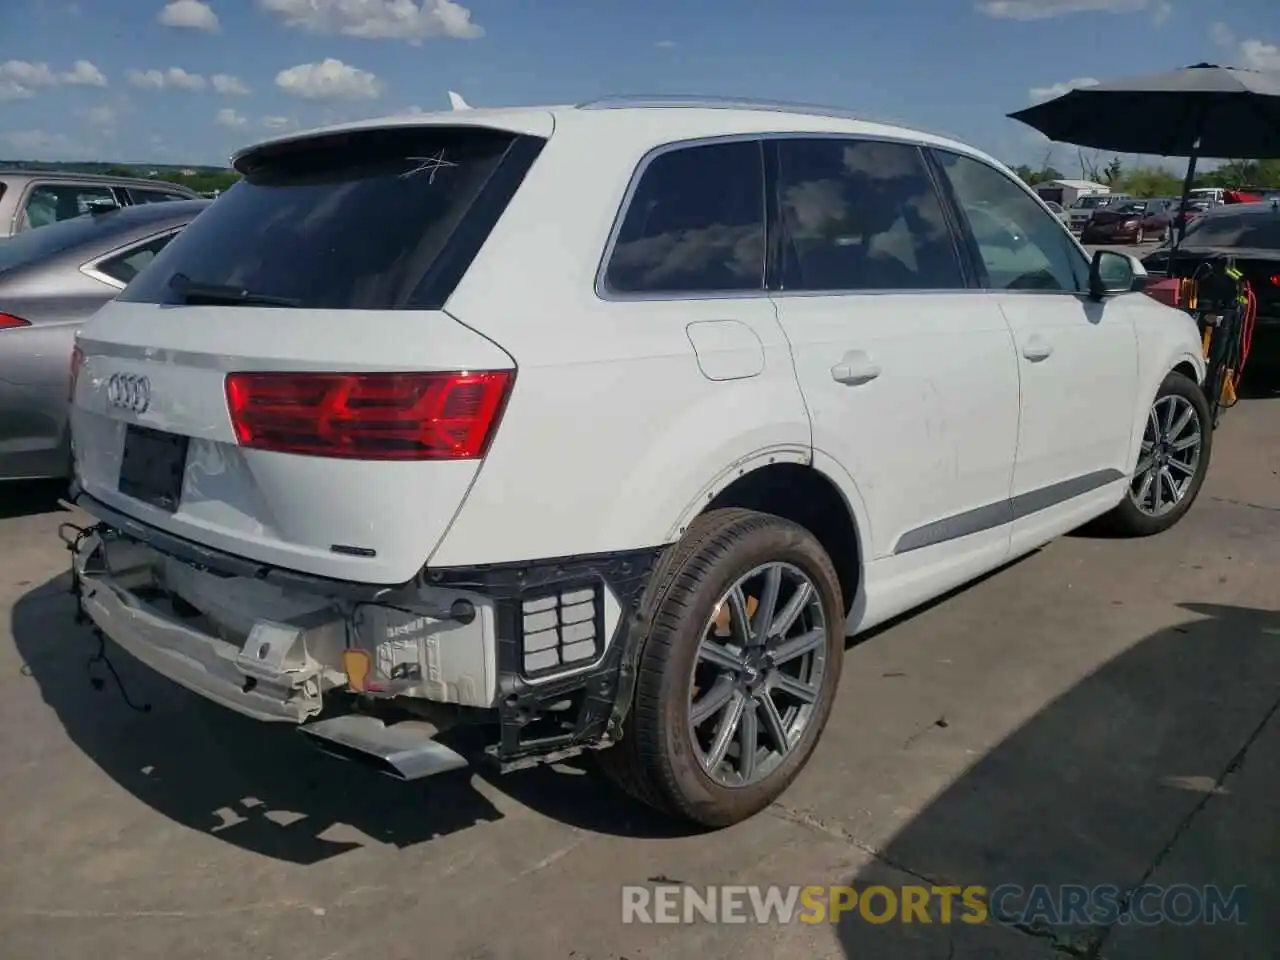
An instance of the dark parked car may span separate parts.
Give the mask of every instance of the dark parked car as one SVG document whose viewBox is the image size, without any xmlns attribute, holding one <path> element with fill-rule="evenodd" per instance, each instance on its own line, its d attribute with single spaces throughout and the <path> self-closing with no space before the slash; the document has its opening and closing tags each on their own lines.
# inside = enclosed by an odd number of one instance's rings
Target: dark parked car
<svg viewBox="0 0 1280 960">
<path fill-rule="evenodd" d="M 195 199 L 200 195 L 186 187 L 163 181 L 75 173 L 0 169 L 0 240 L 30 230 L 77 217 L 96 209 Z"/>
<path fill-rule="evenodd" d="M 210 202 L 185 200 L 170 203 L 141 205 L 84 215 L 0 241 L 0 480 L 23 478 L 55 478 L 69 475 L 70 460 L 66 418 L 71 358 L 76 330 L 104 304 L 112 300 L 155 255 Z"/>
<path fill-rule="evenodd" d="M 1139 243 L 1165 237 L 1178 201 L 1171 198 L 1154 198 L 1143 200 L 1132 200 L 1096 209 L 1082 230 L 1081 242 L 1086 244 Z"/>
<path fill-rule="evenodd" d="M 1188 225 L 1184 240 L 1174 261 L 1177 277 L 1192 277 L 1206 261 L 1231 255 L 1252 289 L 1258 302 L 1257 332 L 1260 342 L 1264 337 L 1269 344 L 1265 351 L 1269 364 L 1280 360 L 1280 199 L 1247 204 L 1220 205 L 1203 213 Z M 1145 257 L 1142 262 L 1151 276 L 1167 276 L 1169 272 L 1170 249 L 1166 244 Z"/>
</svg>

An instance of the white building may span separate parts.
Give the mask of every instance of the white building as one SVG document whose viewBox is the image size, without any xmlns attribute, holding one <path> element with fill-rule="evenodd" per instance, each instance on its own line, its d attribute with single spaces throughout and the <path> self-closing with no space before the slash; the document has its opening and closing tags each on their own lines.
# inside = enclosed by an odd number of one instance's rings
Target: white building
<svg viewBox="0 0 1280 960">
<path fill-rule="evenodd" d="M 1088 180 L 1070 179 L 1058 179 L 1040 183 L 1035 186 L 1035 190 L 1043 199 L 1055 201 L 1065 207 L 1072 207 L 1080 197 L 1101 194 L 1108 194 L 1112 191 L 1108 186 Z"/>
</svg>

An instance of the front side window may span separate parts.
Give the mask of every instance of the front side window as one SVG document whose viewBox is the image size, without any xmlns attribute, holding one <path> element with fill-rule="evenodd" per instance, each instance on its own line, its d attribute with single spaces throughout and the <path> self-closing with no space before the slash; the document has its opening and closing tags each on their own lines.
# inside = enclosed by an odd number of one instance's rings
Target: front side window
<svg viewBox="0 0 1280 960">
<path fill-rule="evenodd" d="M 965 216 L 992 289 L 1077 293 L 1083 290 L 1087 281 L 1087 264 L 1058 219 L 1050 214 L 1012 179 L 984 162 L 948 151 L 934 151 L 948 178 L 956 201 Z"/>
<path fill-rule="evenodd" d="M 158 237 L 119 253 L 98 263 L 96 267 L 97 271 L 126 285 L 175 237 L 174 232 Z"/>
<path fill-rule="evenodd" d="M 784 234 L 782 290 L 810 291 L 959 289 L 965 286 L 954 239 L 935 188 L 919 150 L 911 145 L 887 142 L 817 138 L 784 140 L 778 143 L 778 200 Z"/>
<path fill-rule="evenodd" d="M 711 293 L 762 290 L 764 282 L 764 189 L 762 147 L 758 141 L 735 141 L 683 147 L 659 154 L 644 168 L 616 237 L 605 273 L 605 287 L 615 293 Z"/>
<path fill-rule="evenodd" d="M 78 217 L 90 212 L 97 205 L 116 206 L 116 199 L 109 187 L 68 183 L 38 185 L 31 190 L 27 198 L 24 210 L 27 229 L 36 228 Z"/>
</svg>

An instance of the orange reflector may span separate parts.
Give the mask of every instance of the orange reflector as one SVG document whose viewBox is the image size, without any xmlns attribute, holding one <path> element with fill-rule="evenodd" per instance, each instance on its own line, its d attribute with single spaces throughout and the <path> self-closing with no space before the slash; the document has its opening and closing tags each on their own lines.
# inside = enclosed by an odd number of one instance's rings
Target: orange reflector
<svg viewBox="0 0 1280 960">
<path fill-rule="evenodd" d="M 372 668 L 371 657 L 367 651 L 355 649 L 349 649 L 343 652 L 343 664 L 350 688 L 355 691 L 366 691 L 366 680 Z"/>
</svg>

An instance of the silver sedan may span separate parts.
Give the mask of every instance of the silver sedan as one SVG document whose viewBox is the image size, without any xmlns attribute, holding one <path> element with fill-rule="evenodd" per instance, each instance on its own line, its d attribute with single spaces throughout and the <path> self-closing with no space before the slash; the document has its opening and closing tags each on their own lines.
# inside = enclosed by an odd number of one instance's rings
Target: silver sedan
<svg viewBox="0 0 1280 960">
<path fill-rule="evenodd" d="M 0 480 L 67 477 L 71 469 L 67 411 L 71 357 L 76 330 L 126 286 L 210 201 L 197 200 L 142 205 L 92 213 L 0 240 Z"/>
</svg>

